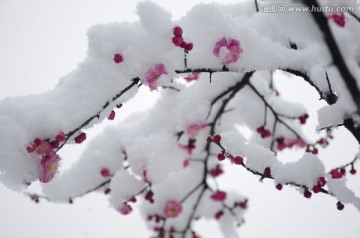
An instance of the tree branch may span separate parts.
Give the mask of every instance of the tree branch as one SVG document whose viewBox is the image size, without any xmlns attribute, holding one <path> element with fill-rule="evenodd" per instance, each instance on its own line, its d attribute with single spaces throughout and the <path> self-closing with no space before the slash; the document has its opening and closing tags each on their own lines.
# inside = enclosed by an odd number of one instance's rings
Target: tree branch
<svg viewBox="0 0 360 238">
<path fill-rule="evenodd" d="M 319 28 L 323 34 L 330 53 L 331 54 L 333 63 L 336 65 L 345 83 L 354 103 L 356 106 L 356 113 L 360 116 L 360 91 L 358 86 L 356 80 L 350 72 L 347 66 L 338 46 L 334 37 L 328 24 L 328 20 L 322 12 L 312 11 L 311 13 L 319 27 Z M 319 8 L 317 1 L 311 0 L 304 0 L 304 4 L 312 8 L 312 7 Z"/>
</svg>

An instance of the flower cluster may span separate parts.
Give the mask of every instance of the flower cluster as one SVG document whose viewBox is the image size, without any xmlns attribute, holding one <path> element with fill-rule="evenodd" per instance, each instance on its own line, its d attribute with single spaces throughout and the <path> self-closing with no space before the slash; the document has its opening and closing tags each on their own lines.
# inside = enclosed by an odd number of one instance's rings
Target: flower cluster
<svg viewBox="0 0 360 238">
<path fill-rule="evenodd" d="M 343 177 L 344 175 L 345 177 L 346 171 L 344 168 L 335 168 L 337 169 L 332 169 L 329 173 L 333 179 L 339 179 Z"/>
<path fill-rule="evenodd" d="M 277 143 L 278 143 L 277 148 L 277 149 L 281 151 L 282 150 L 286 148 L 293 148 L 295 146 L 301 147 L 305 147 L 307 144 L 304 140 L 300 138 L 290 140 L 286 140 L 284 137 L 280 137 L 276 139 Z"/>
<path fill-rule="evenodd" d="M 193 43 L 189 42 L 190 43 L 185 42 L 182 36 L 183 32 L 182 28 L 179 26 L 177 26 L 173 28 L 173 35 L 172 41 L 174 45 L 179 47 L 182 48 L 187 51 L 191 51 L 193 48 Z"/>
<path fill-rule="evenodd" d="M 266 127 L 262 126 L 256 129 L 257 133 L 261 135 L 262 138 L 267 138 L 271 136 L 272 135 L 270 131 L 264 128 Z"/>
<path fill-rule="evenodd" d="M 29 146 L 27 148 L 28 153 L 33 153 L 41 156 L 40 164 L 41 172 L 39 180 L 44 183 L 48 183 L 53 179 L 56 174 L 58 170 L 60 160 L 61 160 L 60 156 L 55 153 L 54 149 L 58 148 L 60 143 L 65 140 L 65 134 L 62 132 L 55 137 L 55 140 L 50 142 L 36 138 L 33 143 Z"/>
</svg>

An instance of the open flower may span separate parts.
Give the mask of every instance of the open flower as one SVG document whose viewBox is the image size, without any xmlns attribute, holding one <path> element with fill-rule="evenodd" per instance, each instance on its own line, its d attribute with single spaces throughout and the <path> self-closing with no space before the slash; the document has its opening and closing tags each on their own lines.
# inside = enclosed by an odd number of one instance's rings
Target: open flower
<svg viewBox="0 0 360 238">
<path fill-rule="evenodd" d="M 61 159 L 59 155 L 55 154 L 54 154 L 50 156 L 46 156 L 40 161 L 41 169 L 41 174 L 40 181 L 44 183 L 48 183 L 49 182 L 53 179 L 57 172 L 59 166 L 59 162 Z"/>
<path fill-rule="evenodd" d="M 244 51 L 242 49 L 239 41 L 235 39 L 231 38 L 226 38 L 224 37 L 219 40 L 216 43 L 213 50 L 213 54 L 220 59 L 221 63 L 225 65 L 236 62 L 239 58 L 240 54 Z"/>
<path fill-rule="evenodd" d="M 27 147 L 27 151 L 30 153 L 35 153 L 44 156 L 50 156 L 54 154 L 53 148 L 52 148 L 51 144 L 46 141 L 44 141 L 40 139 L 35 139 L 33 144 L 31 146 Z"/>
<path fill-rule="evenodd" d="M 159 86 L 158 81 L 163 74 L 167 74 L 166 69 L 164 64 L 157 64 L 149 68 L 145 74 L 145 79 L 141 81 L 146 85 L 149 86 L 149 87 L 151 91 L 156 90 L 158 86 Z"/>
<path fill-rule="evenodd" d="M 175 200 L 168 200 L 166 204 L 164 210 L 164 214 L 166 218 L 174 218 L 178 216 L 182 211 L 182 207 L 181 203 L 180 203 Z"/>
</svg>

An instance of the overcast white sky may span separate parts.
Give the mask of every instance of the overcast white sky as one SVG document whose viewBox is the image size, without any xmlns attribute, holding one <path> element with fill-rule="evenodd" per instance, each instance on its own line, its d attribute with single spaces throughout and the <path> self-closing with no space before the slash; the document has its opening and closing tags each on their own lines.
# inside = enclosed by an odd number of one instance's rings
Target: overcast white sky
<svg viewBox="0 0 360 238">
<path fill-rule="evenodd" d="M 59 1 L 39 0 L 0 0 L 0 98 L 47 91 L 55 85 L 58 79 L 71 71 L 85 56 L 87 45 L 86 32 L 89 27 L 96 24 L 118 21 L 137 21 L 135 13 L 136 0 L 129 1 L 121 0 L 63 0 Z M 243 172 L 224 182 L 224 186 L 241 191 L 250 201 L 250 207 L 246 217 L 246 224 L 238 230 L 242 237 L 268 238 L 295 237 L 339 237 L 356 238 L 360 237 L 360 214 L 353 206 L 346 206 L 345 211 L 339 212 L 335 208 L 336 200 L 328 196 L 319 195 L 309 200 L 305 199 L 293 189 L 287 187 L 280 192 L 274 190 L 272 182 L 259 183 L 257 178 Z M 92 195 L 75 201 L 73 205 L 49 204 L 45 202 L 36 205 L 23 195 L 10 191 L 0 184 L 0 238 L 18 238 L 27 236 L 40 238 L 81 237 L 149 237 L 148 232 L 136 212 L 130 216 L 124 217 L 109 207 L 106 198 L 102 195 Z M 356 142 L 346 133 L 337 130 L 335 134 L 341 138 L 340 142 L 334 145 L 334 149 L 323 154 L 329 161 L 329 165 L 336 165 L 352 157 L 356 150 Z M 184 0 L 180 1 L 164 0 L 157 0 L 158 3 L 168 10 L 177 18 L 183 15 L 200 0 Z M 220 237 L 215 223 L 202 224 L 202 230 L 206 230 L 206 237 Z M 303 100 L 303 95 L 299 94 L 298 84 L 294 83 L 286 88 L 287 93 Z M 358 176 L 349 180 L 349 184 L 360 196 L 360 180 Z M 65 152 L 63 156 L 67 160 L 75 159 L 73 153 Z M 318 95 L 307 93 L 306 100 L 316 100 Z M 239 2 L 234 0 L 221 0 L 222 3 Z M 238 170 L 232 173 L 238 174 Z"/>
</svg>

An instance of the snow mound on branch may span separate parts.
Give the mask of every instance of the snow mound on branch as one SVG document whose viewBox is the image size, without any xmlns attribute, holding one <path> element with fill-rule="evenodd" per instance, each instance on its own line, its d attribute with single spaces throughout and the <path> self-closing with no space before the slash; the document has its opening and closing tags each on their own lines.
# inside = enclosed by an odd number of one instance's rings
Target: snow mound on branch
<svg viewBox="0 0 360 238">
<path fill-rule="evenodd" d="M 349 189 L 345 184 L 346 180 L 344 179 L 336 179 L 328 178 L 327 184 L 329 189 L 329 192 L 333 194 L 338 200 L 344 203 L 349 203 L 353 204 L 360 212 L 360 198 L 356 197 L 354 192 Z"/>
<path fill-rule="evenodd" d="M 323 177 L 325 173 L 325 169 L 324 165 L 318 158 L 318 157 L 308 153 L 305 153 L 299 161 L 284 164 L 280 162 L 276 163 L 271 166 L 271 174 L 274 178 L 276 183 L 286 184 L 287 183 L 294 183 L 306 186 L 310 188 L 317 184 L 318 178 Z"/>
<path fill-rule="evenodd" d="M 139 194 L 144 188 L 145 187 L 144 183 L 131 174 L 126 170 L 119 170 L 112 179 L 109 187 L 110 187 L 111 191 L 111 195 L 109 199 L 110 204 L 117 210 L 121 207 L 122 204 L 127 201 Z"/>
</svg>

